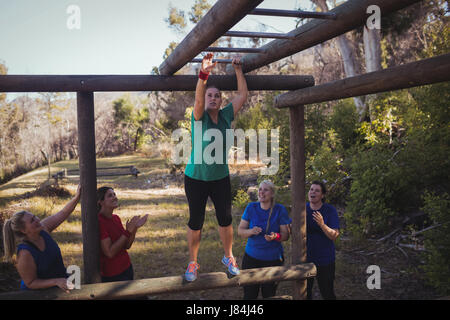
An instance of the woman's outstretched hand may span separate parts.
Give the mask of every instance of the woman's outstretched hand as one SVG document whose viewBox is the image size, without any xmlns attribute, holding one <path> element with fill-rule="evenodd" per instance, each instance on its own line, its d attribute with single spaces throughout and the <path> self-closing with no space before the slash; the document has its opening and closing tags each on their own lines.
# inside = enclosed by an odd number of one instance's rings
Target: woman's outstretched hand
<svg viewBox="0 0 450 320">
<path fill-rule="evenodd" d="M 216 62 L 212 62 L 213 58 L 213 54 L 211 53 L 207 53 L 203 58 L 201 66 L 201 71 L 209 74 L 216 65 L 217 64 L 217 60 Z"/>
<path fill-rule="evenodd" d="M 241 57 L 239 56 L 235 56 L 232 60 L 232 64 L 235 70 L 242 70 L 242 64 Z"/>
</svg>

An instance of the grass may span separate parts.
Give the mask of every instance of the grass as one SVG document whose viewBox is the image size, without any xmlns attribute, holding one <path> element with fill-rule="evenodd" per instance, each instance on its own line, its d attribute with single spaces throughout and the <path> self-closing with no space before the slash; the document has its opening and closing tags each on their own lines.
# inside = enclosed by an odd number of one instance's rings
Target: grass
<svg viewBox="0 0 450 320">
<path fill-rule="evenodd" d="M 119 199 L 120 207 L 114 212 L 121 217 L 123 223 L 134 215 L 150 214 L 148 221 L 138 232 L 134 243 L 129 252 L 135 270 L 135 279 L 183 275 L 188 261 L 188 250 L 186 238 L 186 226 L 189 214 L 187 202 L 184 192 L 182 175 L 170 175 L 163 158 L 150 158 L 136 154 L 102 159 L 97 160 L 97 167 L 135 165 L 141 172 L 137 179 L 132 176 L 99 177 L 98 186 L 110 185 L 114 188 Z M 410 258 L 406 260 L 399 251 L 390 247 L 382 250 L 373 243 L 369 245 L 346 238 L 342 235 L 337 249 L 335 290 L 338 299 L 431 299 L 437 297 L 432 289 L 423 285 L 420 272 L 407 272 L 408 268 L 415 267 L 420 263 Z M 43 167 L 16 178 L 0 187 L 0 223 L 11 214 L 19 210 L 28 210 L 42 218 L 58 211 L 64 206 L 68 198 L 34 196 L 30 197 L 25 196 L 47 179 L 47 168 Z M 218 232 L 218 226 L 212 204 L 208 202 L 199 255 L 200 273 L 225 271 L 224 266 L 220 262 L 223 252 Z M 65 265 L 77 265 L 83 268 L 81 218 L 79 203 L 73 213 L 52 235 L 59 245 L 61 249 Z M 222 300 L 242 298 L 242 288 L 228 288 L 222 289 L 188 292 L 180 294 L 168 294 L 152 297 L 152 299 L 181 299 Z M 0 291 L 18 290 L 19 278 L 13 265 L 0 262 Z M 247 240 L 237 237 L 237 228 L 242 214 L 241 210 L 233 208 L 233 218 L 234 234 L 233 252 L 240 266 Z M 382 272 L 382 290 L 368 290 L 366 286 L 366 267 L 372 264 L 380 265 Z M 52 174 L 64 168 L 75 169 L 79 163 L 75 160 L 52 163 Z M 60 185 L 74 194 L 79 181 L 76 177 L 61 181 Z M 277 295 L 292 295 L 292 282 L 280 282 Z M 289 207 L 289 190 L 276 196 L 279 201 Z M 290 241 L 284 242 L 286 265 L 290 260 Z M 230 166 L 232 172 L 253 168 L 234 168 Z M 320 299 L 316 283 L 314 294 L 316 298 Z M 356 248 L 364 248 L 364 253 Z"/>
<path fill-rule="evenodd" d="M 132 176 L 98 177 L 98 186 L 108 185 L 113 187 L 119 199 L 119 208 L 114 211 L 119 215 L 123 224 L 134 215 L 150 214 L 147 223 L 138 231 L 135 241 L 129 251 L 135 273 L 135 279 L 183 275 L 188 262 L 188 248 L 186 238 L 186 230 L 189 213 L 182 180 L 173 178 L 164 164 L 164 159 L 142 157 L 138 155 L 127 155 L 125 156 L 97 159 L 97 167 L 135 165 L 141 172 L 137 179 Z M 55 197 L 47 197 L 35 196 L 24 199 L 24 195 L 35 190 L 37 186 L 47 179 L 47 168 L 43 167 L 28 173 L 0 186 L 0 212 L 7 216 L 18 210 L 28 210 L 42 219 L 60 210 L 68 200 Z M 65 265 L 77 265 L 83 268 L 81 217 L 80 204 L 78 204 L 71 216 L 51 234 L 60 246 Z M 212 203 L 208 202 L 199 255 L 200 272 L 226 271 L 221 262 L 223 251 L 218 232 L 218 227 Z M 232 288 L 223 290 L 212 290 L 179 294 L 168 294 L 156 297 L 153 299 L 242 299 L 242 288 Z M 234 212 L 233 223 L 235 235 L 233 251 L 240 265 L 246 241 L 236 236 L 241 213 Z M 79 162 L 75 161 L 64 161 L 52 164 L 51 174 L 64 168 L 76 169 Z M 79 182 L 77 178 L 63 179 L 60 185 L 74 194 Z M 11 289 L 10 287 L 1 288 L 0 282 L 0 290 Z"/>
</svg>

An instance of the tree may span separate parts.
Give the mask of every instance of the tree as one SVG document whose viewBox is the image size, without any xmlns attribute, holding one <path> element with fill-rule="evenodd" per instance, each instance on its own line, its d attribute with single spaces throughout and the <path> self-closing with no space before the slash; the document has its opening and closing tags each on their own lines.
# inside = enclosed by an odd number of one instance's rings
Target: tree
<svg viewBox="0 0 450 320">
<path fill-rule="evenodd" d="M 51 177 L 51 165 L 53 151 L 52 146 L 54 139 L 52 134 L 56 131 L 53 129 L 59 128 L 63 121 L 61 114 L 70 107 L 67 103 L 67 97 L 65 93 L 58 93 L 48 92 L 46 93 L 40 93 L 41 97 L 36 100 L 39 106 L 39 109 L 41 113 L 42 119 L 47 121 L 47 147 L 42 149 L 41 148 L 41 152 L 47 162 L 48 168 L 48 179 L 52 178 Z M 62 138 L 61 130 L 58 130 L 59 135 L 59 139 L 61 142 Z M 55 151 L 55 158 L 57 158 L 57 155 Z"/>
<path fill-rule="evenodd" d="M 381 70 L 381 56 L 380 35 L 380 31 L 376 29 L 368 29 L 366 25 L 363 28 L 363 39 L 365 63 L 365 67 L 366 73 Z M 345 33 L 336 38 L 344 67 L 346 77 L 352 77 L 358 75 L 358 70 L 362 70 L 364 69 L 360 62 L 358 61 L 356 52 L 357 44 L 355 40 L 351 40 Z M 353 99 L 360 117 L 360 121 L 362 121 L 366 115 L 370 100 L 373 100 L 375 96 L 371 95 L 367 101 L 363 101 L 362 97 L 354 97 Z M 323 12 L 328 12 L 329 8 L 326 0 L 310 0 Z M 337 5 L 335 0 L 332 2 L 335 7 Z M 371 113 L 369 110 L 369 116 Z"/>
<path fill-rule="evenodd" d="M 116 129 L 116 138 L 125 150 L 130 150 L 135 151 L 143 144 L 145 136 L 145 129 L 150 119 L 150 112 L 147 107 L 137 108 L 133 103 L 129 95 L 124 95 L 124 96 L 114 101 L 113 100 L 114 118 Z"/>
</svg>

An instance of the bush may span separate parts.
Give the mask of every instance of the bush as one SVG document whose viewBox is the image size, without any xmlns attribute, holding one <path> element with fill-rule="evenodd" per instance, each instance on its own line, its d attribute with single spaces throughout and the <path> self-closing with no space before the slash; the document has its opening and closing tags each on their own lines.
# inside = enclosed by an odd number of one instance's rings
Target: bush
<svg viewBox="0 0 450 320">
<path fill-rule="evenodd" d="M 341 101 L 333 108 L 333 112 L 330 117 L 330 126 L 336 133 L 339 140 L 341 144 L 344 149 L 348 149 L 352 146 L 358 143 L 360 139 L 360 135 L 358 133 L 358 125 L 359 127 L 358 114 L 355 105 L 352 99 L 346 99 Z"/>
<path fill-rule="evenodd" d="M 250 202 L 250 197 L 247 193 L 247 192 L 241 189 L 239 189 L 236 194 L 237 195 L 233 198 L 233 202 L 232 203 L 234 208 L 239 210 L 243 212 L 243 211 Z"/>
<path fill-rule="evenodd" d="M 441 293 L 445 295 L 450 294 L 450 243 L 450 197 L 447 192 L 439 196 L 432 193 L 426 192 L 424 196 L 424 205 L 421 209 L 426 213 L 432 221 L 434 226 L 439 226 L 425 232 L 425 245 L 426 251 L 424 255 L 426 263 L 422 268 L 429 283 L 435 287 Z"/>
<path fill-rule="evenodd" d="M 393 151 L 383 146 L 376 146 L 365 151 L 361 150 L 352 160 L 352 177 L 353 181 L 351 186 L 348 206 L 345 215 L 346 222 L 349 232 L 356 236 L 366 236 L 383 233 L 392 228 L 397 222 L 402 220 L 402 216 L 405 211 L 405 206 L 402 206 L 408 197 L 409 177 L 405 176 L 401 166 L 392 161 L 393 155 Z"/>
</svg>

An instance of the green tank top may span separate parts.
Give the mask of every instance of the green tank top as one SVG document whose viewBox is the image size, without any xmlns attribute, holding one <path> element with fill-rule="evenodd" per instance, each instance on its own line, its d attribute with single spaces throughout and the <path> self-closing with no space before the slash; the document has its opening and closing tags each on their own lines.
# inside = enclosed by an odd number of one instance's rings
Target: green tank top
<svg viewBox="0 0 450 320">
<path fill-rule="evenodd" d="M 202 118 L 196 122 L 192 112 L 191 121 L 191 142 L 192 148 L 190 157 L 185 169 L 185 174 L 191 178 L 204 181 L 212 181 L 219 180 L 229 175 L 228 160 L 228 152 L 234 141 L 234 136 L 232 130 L 226 130 L 231 128 L 231 123 L 234 119 L 234 110 L 231 102 L 218 112 L 218 124 L 214 123 L 205 109 Z"/>
</svg>

